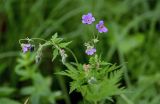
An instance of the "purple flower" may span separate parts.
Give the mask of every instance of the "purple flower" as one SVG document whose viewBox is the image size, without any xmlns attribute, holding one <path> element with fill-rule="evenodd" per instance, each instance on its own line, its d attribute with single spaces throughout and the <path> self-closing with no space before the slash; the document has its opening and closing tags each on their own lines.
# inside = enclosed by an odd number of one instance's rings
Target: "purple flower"
<svg viewBox="0 0 160 104">
<path fill-rule="evenodd" d="M 95 48 L 92 48 L 88 49 L 85 51 L 87 55 L 93 55 L 96 51 L 96 49 Z"/>
<path fill-rule="evenodd" d="M 104 21 L 101 20 L 101 22 L 100 20 L 98 24 L 96 24 L 96 28 L 100 33 L 107 32 L 108 32 L 108 30 L 104 25 Z"/>
<path fill-rule="evenodd" d="M 92 13 L 88 13 L 87 15 L 83 15 L 82 18 L 82 23 L 87 24 L 92 24 L 93 21 L 94 23 L 95 19 L 92 15 Z"/>
<path fill-rule="evenodd" d="M 29 50 L 31 49 L 31 44 L 21 44 L 23 53 L 25 53 Z"/>
</svg>

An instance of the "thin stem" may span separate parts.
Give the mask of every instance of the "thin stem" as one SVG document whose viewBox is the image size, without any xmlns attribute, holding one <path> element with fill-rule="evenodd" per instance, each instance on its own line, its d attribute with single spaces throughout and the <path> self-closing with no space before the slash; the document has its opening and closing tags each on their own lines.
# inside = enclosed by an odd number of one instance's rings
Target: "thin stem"
<svg viewBox="0 0 160 104">
<path fill-rule="evenodd" d="M 31 40 L 40 40 L 46 42 L 47 42 L 47 40 L 40 38 L 31 38 Z"/>
<path fill-rule="evenodd" d="M 77 65 L 79 64 L 79 63 L 76 56 L 75 55 L 71 49 L 67 48 L 64 49 L 66 49 L 71 53 L 75 60 Z"/>
<path fill-rule="evenodd" d="M 98 31 L 96 38 L 97 39 L 98 39 L 99 33 Z"/>
<path fill-rule="evenodd" d="M 25 101 L 24 104 L 28 104 L 29 100 L 29 96 Z"/>
<path fill-rule="evenodd" d="M 92 28 L 93 28 L 93 24 L 91 27 L 89 25 L 89 33 L 91 30 L 93 38 L 94 40 L 95 38 L 94 32 Z"/>
<path fill-rule="evenodd" d="M 40 38 L 30 38 L 32 39 L 27 38 L 25 39 L 21 39 L 19 40 L 19 44 L 21 44 L 21 41 L 27 41 L 30 42 L 28 41 L 38 40 L 42 41 L 47 42 L 47 40 Z"/>
<path fill-rule="evenodd" d="M 92 25 L 92 33 L 95 40 L 94 28 L 94 25 Z"/>
<path fill-rule="evenodd" d="M 60 51 L 61 50 L 59 46 L 53 42 L 52 41 L 52 45 Z"/>
<path fill-rule="evenodd" d="M 19 43 L 21 46 L 21 41 L 27 41 L 27 39 L 21 39 L 20 38 Z"/>
</svg>

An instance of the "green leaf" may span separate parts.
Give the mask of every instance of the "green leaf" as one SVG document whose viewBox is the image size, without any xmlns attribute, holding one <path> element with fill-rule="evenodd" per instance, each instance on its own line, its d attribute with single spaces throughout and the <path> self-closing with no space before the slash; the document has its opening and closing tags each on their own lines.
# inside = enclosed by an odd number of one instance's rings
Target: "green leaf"
<svg viewBox="0 0 160 104">
<path fill-rule="evenodd" d="M 54 73 L 56 74 L 66 76 L 70 77 L 69 73 L 68 73 L 65 71 L 62 71 Z"/>
<path fill-rule="evenodd" d="M 0 98 L 0 104 L 20 104 L 20 103 L 14 100 L 13 100 L 6 98 Z"/>
<path fill-rule="evenodd" d="M 130 36 L 129 36 L 124 39 L 122 40 L 124 41 L 119 42 L 118 46 L 120 50 L 124 53 L 127 53 L 137 47 L 141 45 L 144 41 L 144 36 L 140 34 L 136 34 L 138 35 Z"/>
<path fill-rule="evenodd" d="M 56 57 L 57 57 L 59 52 L 58 53 L 58 49 L 54 49 L 53 54 L 52 62 L 53 61 L 54 61 Z"/>
<path fill-rule="evenodd" d="M 52 36 L 51 41 L 53 44 L 57 44 L 61 42 L 63 39 L 64 38 L 58 38 L 58 34 L 56 33 Z"/>
<path fill-rule="evenodd" d="M 29 95 L 33 93 L 34 93 L 35 89 L 33 86 L 30 86 L 22 88 L 21 93 L 23 95 Z"/>
<path fill-rule="evenodd" d="M 89 85 L 87 87 L 86 93 L 84 97 L 88 100 L 91 101 L 103 101 L 101 100 L 106 99 L 114 95 L 118 95 L 122 93 L 123 93 L 123 89 L 121 88 L 119 88 L 119 84 L 118 83 L 120 80 L 122 75 L 122 71 L 121 70 L 115 71 L 113 71 L 115 72 L 110 74 L 110 78 L 109 79 L 107 78 L 104 79 L 95 84 Z M 97 94 L 98 92 L 98 96 Z"/>
<path fill-rule="evenodd" d="M 64 38 L 57 38 L 53 41 L 51 41 L 57 44 L 61 42 L 63 39 Z"/>
<path fill-rule="evenodd" d="M 14 92 L 15 90 L 16 89 L 12 88 L 6 86 L 2 86 L 4 87 L 0 87 L 0 96 L 8 96 Z M 0 102 L 0 104 L 1 104 L 1 103 Z"/>
<path fill-rule="evenodd" d="M 51 40 L 53 40 L 53 41 L 58 37 L 58 33 L 56 33 L 52 36 Z"/>
<path fill-rule="evenodd" d="M 70 89 L 69 93 L 71 93 L 76 89 L 81 86 L 79 85 L 81 84 L 77 83 L 79 81 L 73 81 L 71 82 L 70 83 Z"/>
<path fill-rule="evenodd" d="M 68 42 L 61 43 L 60 42 L 59 47 L 64 48 L 69 45 L 72 41 Z"/>
<path fill-rule="evenodd" d="M 58 38 L 58 34 L 56 33 L 52 36 L 51 41 L 52 42 L 55 44 L 56 42 L 56 44 L 62 41 L 63 39 L 62 38 Z"/>
</svg>

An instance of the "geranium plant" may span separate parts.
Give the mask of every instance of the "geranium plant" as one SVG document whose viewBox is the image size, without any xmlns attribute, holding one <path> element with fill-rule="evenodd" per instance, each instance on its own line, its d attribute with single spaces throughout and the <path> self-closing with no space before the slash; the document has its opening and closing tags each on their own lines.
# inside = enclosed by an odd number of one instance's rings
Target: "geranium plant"
<svg viewBox="0 0 160 104">
<path fill-rule="evenodd" d="M 99 34 L 104 34 L 108 32 L 108 28 L 104 25 L 104 20 L 100 20 L 95 26 L 94 24 L 96 21 L 95 17 L 91 14 L 93 13 L 89 13 L 82 16 L 82 23 L 87 26 L 94 25 L 97 30 L 96 36 L 94 32 L 92 32 L 94 37 L 89 40 L 90 41 L 83 43 L 86 48 L 85 53 L 89 56 L 88 63 L 79 63 L 78 60 L 72 51 L 67 46 L 72 42 L 66 42 L 61 38 L 59 38 L 57 33 L 54 34 L 50 40 L 46 40 L 39 38 L 32 38 L 20 39 L 20 41 L 19 42 L 22 48 L 23 53 L 26 54 L 27 52 L 31 52 L 35 51 L 36 53 L 35 59 L 37 64 L 41 59 L 43 54 L 43 49 L 48 46 L 51 46 L 53 50 L 53 55 L 52 62 L 59 55 L 61 56 L 61 60 L 63 64 L 66 68 L 66 70 L 58 72 L 56 74 L 70 77 L 72 80 L 70 83 L 70 89 L 69 93 L 71 93 L 74 91 L 80 92 L 84 99 L 84 103 L 91 104 L 96 104 L 100 103 L 101 104 L 105 104 L 106 100 L 111 100 L 112 102 L 112 96 L 119 95 L 123 93 L 124 92 L 123 87 L 120 87 L 120 82 L 123 72 L 121 68 L 122 67 L 117 66 L 114 64 L 109 63 L 102 60 L 100 55 L 97 54 L 96 45 L 99 41 L 98 36 L 99 38 Z M 68 57 L 67 52 L 71 52 L 71 53 L 75 59 L 75 62 L 69 62 L 65 59 Z M 37 41 L 42 41 L 37 47 L 34 43 Z"/>
</svg>

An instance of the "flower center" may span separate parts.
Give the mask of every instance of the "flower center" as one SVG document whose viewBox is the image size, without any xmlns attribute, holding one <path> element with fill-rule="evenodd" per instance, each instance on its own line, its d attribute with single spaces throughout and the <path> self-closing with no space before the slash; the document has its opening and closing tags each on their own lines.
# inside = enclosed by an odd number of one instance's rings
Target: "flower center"
<svg viewBox="0 0 160 104">
<path fill-rule="evenodd" d="M 90 22 L 90 19 L 87 19 L 88 22 Z"/>
<path fill-rule="evenodd" d="M 86 19 L 87 22 L 90 22 L 91 20 L 90 16 L 89 18 L 88 16 Z"/>
<path fill-rule="evenodd" d="M 102 25 L 98 26 L 102 29 L 104 26 L 105 25 Z"/>
</svg>

